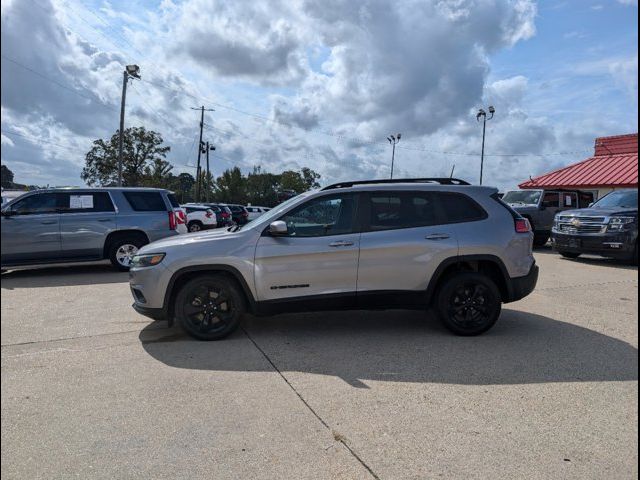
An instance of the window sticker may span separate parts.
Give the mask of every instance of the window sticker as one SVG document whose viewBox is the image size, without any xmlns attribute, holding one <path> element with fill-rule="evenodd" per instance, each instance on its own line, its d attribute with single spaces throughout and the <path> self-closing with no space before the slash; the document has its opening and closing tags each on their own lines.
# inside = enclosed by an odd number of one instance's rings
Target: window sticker
<svg viewBox="0 0 640 480">
<path fill-rule="evenodd" d="M 568 196 L 565 196 L 565 205 L 568 206 L 572 206 L 572 197 L 570 195 L 566 195 Z"/>
<path fill-rule="evenodd" d="M 69 209 L 90 209 L 94 208 L 93 201 L 93 195 L 70 195 L 70 202 Z"/>
</svg>

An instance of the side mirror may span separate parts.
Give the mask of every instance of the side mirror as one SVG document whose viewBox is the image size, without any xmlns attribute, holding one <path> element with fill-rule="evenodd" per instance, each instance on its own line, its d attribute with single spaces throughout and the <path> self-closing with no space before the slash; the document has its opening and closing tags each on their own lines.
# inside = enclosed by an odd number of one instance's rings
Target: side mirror
<svg viewBox="0 0 640 480">
<path fill-rule="evenodd" d="M 269 230 L 268 230 L 271 235 L 278 236 L 286 235 L 288 234 L 288 230 L 287 225 L 284 221 L 273 221 L 269 226 Z"/>
</svg>

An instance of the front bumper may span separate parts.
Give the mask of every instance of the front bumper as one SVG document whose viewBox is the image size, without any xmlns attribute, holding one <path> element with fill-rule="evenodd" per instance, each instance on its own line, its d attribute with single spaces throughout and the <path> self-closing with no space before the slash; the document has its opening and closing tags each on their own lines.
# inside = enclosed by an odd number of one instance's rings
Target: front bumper
<svg viewBox="0 0 640 480">
<path fill-rule="evenodd" d="M 536 287 L 539 274 L 539 268 L 534 262 L 528 274 L 522 277 L 511 278 L 508 286 L 509 294 L 509 298 L 505 303 L 515 302 L 529 295 Z"/>
<path fill-rule="evenodd" d="M 598 255 L 606 257 L 626 259 L 633 254 L 635 246 L 635 239 L 632 232 L 611 233 L 599 235 L 575 235 L 552 232 L 552 246 L 557 251 L 583 254 L 584 253 Z"/>
<path fill-rule="evenodd" d="M 154 320 L 166 320 L 167 318 L 166 311 L 162 308 L 153 308 L 145 307 L 139 304 L 134 302 L 132 305 L 133 309 L 138 313 L 148 317 Z"/>
</svg>

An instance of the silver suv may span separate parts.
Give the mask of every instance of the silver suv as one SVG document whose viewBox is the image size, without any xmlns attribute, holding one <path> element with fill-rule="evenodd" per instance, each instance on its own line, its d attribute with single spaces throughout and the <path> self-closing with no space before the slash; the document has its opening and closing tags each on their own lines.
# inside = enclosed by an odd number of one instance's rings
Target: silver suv
<svg viewBox="0 0 640 480">
<path fill-rule="evenodd" d="M 187 333 L 198 339 L 211 340 L 223 338 L 237 328 L 241 316 L 247 311 L 258 315 L 282 312 L 348 309 L 425 309 L 432 305 L 446 327 L 459 335 L 477 335 L 491 328 L 500 315 L 502 303 L 513 302 L 529 294 L 536 286 L 538 271 L 532 253 L 533 235 L 528 222 L 500 200 L 496 189 L 472 186 L 458 179 L 417 179 L 409 180 L 348 182 L 305 193 L 289 200 L 244 226 L 162 240 L 146 246 L 134 257 L 130 274 L 130 285 L 136 311 L 152 318 L 177 321 Z"/>
<path fill-rule="evenodd" d="M 3 268 L 11 266 L 64 262 L 93 261 L 108 258 L 118 270 L 128 270 L 131 260 L 140 247 L 156 240 L 179 233 L 186 232 L 184 213 L 171 192 L 162 189 L 142 188 L 62 188 L 33 191 L 23 195 L 2 207 L 1 228 L 1 263 Z"/>
</svg>

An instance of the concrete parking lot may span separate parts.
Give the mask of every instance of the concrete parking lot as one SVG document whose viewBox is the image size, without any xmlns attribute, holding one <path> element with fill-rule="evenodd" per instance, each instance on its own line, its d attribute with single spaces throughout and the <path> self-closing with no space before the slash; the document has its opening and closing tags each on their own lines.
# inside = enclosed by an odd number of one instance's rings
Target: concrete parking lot
<svg viewBox="0 0 640 480">
<path fill-rule="evenodd" d="M 223 342 L 197 342 L 160 322 L 152 322 L 132 311 L 126 274 L 113 272 L 108 265 L 92 265 L 15 270 L 2 274 L 2 478 L 104 478 L 327 479 L 542 478 L 637 478 L 638 362 L 638 269 L 603 259 L 564 260 L 547 249 L 535 253 L 542 272 L 536 292 L 522 301 L 506 306 L 498 325 L 483 337 L 463 338 L 450 335 L 431 316 L 418 312 L 335 312 L 245 319 L 242 330 Z"/>
</svg>

